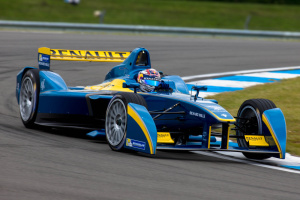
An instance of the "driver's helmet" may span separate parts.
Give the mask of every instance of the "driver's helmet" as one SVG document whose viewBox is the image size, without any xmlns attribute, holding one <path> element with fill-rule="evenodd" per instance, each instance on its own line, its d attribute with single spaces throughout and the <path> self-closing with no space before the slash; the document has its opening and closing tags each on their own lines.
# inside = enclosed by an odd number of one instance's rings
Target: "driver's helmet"
<svg viewBox="0 0 300 200">
<path fill-rule="evenodd" d="M 148 69 L 140 71 L 137 78 L 137 82 L 141 83 L 140 84 L 140 90 L 144 92 L 149 92 L 153 91 L 155 87 L 159 85 L 161 83 L 161 79 L 160 75 L 158 71 L 154 69 Z"/>
</svg>

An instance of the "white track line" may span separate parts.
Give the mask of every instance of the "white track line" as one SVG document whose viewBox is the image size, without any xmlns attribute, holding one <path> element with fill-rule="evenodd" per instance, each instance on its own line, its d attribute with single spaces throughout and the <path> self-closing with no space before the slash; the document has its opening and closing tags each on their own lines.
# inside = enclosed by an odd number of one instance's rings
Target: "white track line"
<svg viewBox="0 0 300 200">
<path fill-rule="evenodd" d="M 300 76 L 299 74 L 295 74 L 281 73 L 264 72 L 260 72 L 262 73 L 258 73 L 244 74 L 240 76 L 248 76 L 255 77 L 268 78 L 273 79 L 271 78 L 282 79 L 295 78 L 299 76 Z"/>
<path fill-rule="evenodd" d="M 253 82 L 239 81 L 225 80 L 211 79 L 207 79 L 209 80 L 205 80 L 189 82 L 187 83 L 190 84 L 204 85 L 213 86 L 228 87 L 235 88 L 244 88 L 261 84 L 263 84 L 264 83 L 257 82 Z"/>
<path fill-rule="evenodd" d="M 215 153 L 210 152 L 198 151 L 193 151 L 193 153 L 201 154 L 202 155 L 214 157 L 227 160 L 243 163 L 252 165 L 267 168 L 282 171 L 298 174 L 300 174 L 300 171 L 296 170 L 289 169 L 287 168 L 280 167 L 268 165 L 258 163 L 248 160 L 238 159 L 222 155 L 219 155 Z"/>
<path fill-rule="evenodd" d="M 181 78 L 184 80 L 188 80 L 200 78 L 206 78 L 215 77 L 231 75 L 245 74 L 250 73 L 265 72 L 276 71 L 285 70 L 296 69 L 300 69 L 300 66 L 290 66 L 292 67 L 287 67 L 273 68 L 263 69 L 249 70 L 233 71 L 229 72 L 215 73 L 199 75 L 187 76 Z"/>
</svg>

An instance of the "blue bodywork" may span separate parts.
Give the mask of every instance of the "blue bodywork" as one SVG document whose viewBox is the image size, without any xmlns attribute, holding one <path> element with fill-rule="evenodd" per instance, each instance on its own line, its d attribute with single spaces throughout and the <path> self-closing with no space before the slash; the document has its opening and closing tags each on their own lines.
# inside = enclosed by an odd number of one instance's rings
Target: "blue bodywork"
<svg viewBox="0 0 300 200">
<path fill-rule="evenodd" d="M 150 55 L 147 49 L 143 48 L 135 48 L 126 60 L 121 64 L 112 68 L 105 78 L 105 81 L 116 78 L 124 76 L 128 76 L 131 78 L 136 78 L 137 73 L 142 70 L 151 68 L 151 64 Z"/>
<path fill-rule="evenodd" d="M 155 154 L 156 149 L 197 150 L 230 150 L 234 151 L 268 153 L 276 157 L 284 158 L 286 138 L 286 129 L 283 115 L 277 110 L 264 111 L 265 116 L 269 123 L 268 127 L 264 124 L 263 129 L 266 136 L 271 136 L 275 134 L 277 145 L 266 148 L 247 149 L 234 146 L 229 148 L 229 125 L 235 123 L 235 119 L 215 100 L 204 99 L 200 97 L 191 96 L 189 92 L 193 87 L 188 85 L 178 76 L 164 76 L 163 74 L 162 79 L 170 90 L 156 91 L 148 93 L 138 92 L 147 102 L 148 108 L 135 104 L 130 103 L 128 104 L 137 114 L 146 126 L 149 134 L 147 137 L 136 120 L 128 115 L 128 122 L 126 140 L 124 147 L 130 149 L 146 153 Z M 39 73 L 40 85 L 40 91 L 38 109 L 37 115 L 35 123 L 41 125 L 47 126 L 81 128 L 90 129 L 89 136 L 95 137 L 105 135 L 104 125 L 107 106 L 114 95 L 120 92 L 116 90 L 90 90 L 83 87 L 68 87 L 62 77 L 54 72 L 50 71 L 50 60 L 43 55 L 39 55 L 40 69 Z M 108 84 L 112 81 L 118 79 L 122 80 L 127 85 L 136 84 L 136 78 L 139 71 L 146 69 L 151 68 L 151 64 L 149 52 L 144 48 L 136 48 L 123 63 L 111 69 L 106 76 L 104 82 Z M 157 144 L 157 132 L 169 132 L 171 137 L 175 139 L 174 144 Z M 16 96 L 19 103 L 20 90 L 22 78 L 27 70 L 33 69 L 33 67 L 26 67 L 18 73 L 17 78 Z M 215 137 L 211 135 L 213 129 L 223 128 L 221 142 L 217 142 Z M 180 140 L 184 140 L 184 144 L 177 145 Z M 133 88 L 128 90 L 133 93 Z M 43 59 L 45 63 L 41 63 Z M 202 89 L 198 86 L 198 90 Z M 270 133 L 270 126 L 272 130 Z"/>
<path fill-rule="evenodd" d="M 155 154 L 156 152 L 157 138 L 157 130 L 154 121 L 148 111 L 145 107 L 137 104 L 131 103 L 128 104 L 128 109 L 132 109 L 132 112 L 136 115 L 131 115 L 130 111 L 127 116 L 128 122 L 126 138 L 124 146 L 125 148 L 150 154 Z"/>
<path fill-rule="evenodd" d="M 269 142 L 270 146 L 270 148 L 276 151 L 279 151 L 280 153 L 281 154 L 277 155 L 274 156 L 280 158 L 284 159 L 285 158 L 286 146 L 287 135 L 286 130 L 286 124 L 284 116 L 280 108 L 276 108 L 274 109 L 266 110 L 263 114 L 263 123 L 262 128 L 264 135 L 268 138 L 270 138 L 271 142 Z"/>
</svg>

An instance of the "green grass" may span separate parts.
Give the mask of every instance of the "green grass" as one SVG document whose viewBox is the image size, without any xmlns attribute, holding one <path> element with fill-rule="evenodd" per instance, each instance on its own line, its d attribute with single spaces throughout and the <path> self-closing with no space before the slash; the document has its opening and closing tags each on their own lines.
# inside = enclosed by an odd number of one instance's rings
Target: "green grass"
<svg viewBox="0 0 300 200">
<path fill-rule="evenodd" d="M 248 99 L 259 98 L 264 98 L 272 100 L 283 112 L 286 120 L 287 126 L 287 152 L 291 153 L 291 154 L 300 156 L 300 78 L 296 78 L 294 79 L 284 80 L 280 82 L 251 87 L 241 91 L 227 93 L 223 93 L 215 96 L 209 97 L 207 98 L 212 98 L 218 100 L 219 104 L 221 105 L 231 113 L 236 116 L 238 110 L 240 106 L 244 101 Z"/>
<path fill-rule="evenodd" d="M 106 10 L 106 14 L 104 19 L 104 23 L 109 24 L 157 25 L 164 26 L 202 27 L 207 28 L 220 28 L 243 29 L 246 17 L 251 13 L 252 19 L 249 25 L 249 29 L 264 30 L 300 31 L 300 5 L 281 5 L 259 4 L 235 3 L 205 2 L 177 0 L 104 0 L 82 0 L 80 5 L 74 6 L 63 2 L 63 0 L 15 0 L 11 1 L 5 0 L 0 0 L 0 19 L 7 20 L 44 21 L 65 22 L 98 23 L 100 20 L 93 16 L 94 10 Z"/>
</svg>

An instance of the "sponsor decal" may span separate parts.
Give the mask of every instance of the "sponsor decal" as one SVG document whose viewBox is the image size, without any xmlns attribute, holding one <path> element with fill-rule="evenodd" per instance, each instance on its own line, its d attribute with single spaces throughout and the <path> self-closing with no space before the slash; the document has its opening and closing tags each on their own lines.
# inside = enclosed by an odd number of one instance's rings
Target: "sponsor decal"
<svg viewBox="0 0 300 200">
<path fill-rule="evenodd" d="M 269 145 L 268 141 L 267 143 L 264 136 L 260 135 L 245 135 L 245 138 L 246 142 L 249 142 L 249 145 L 252 146 L 269 146 Z"/>
<path fill-rule="evenodd" d="M 222 117 L 227 117 L 227 114 L 221 114 Z"/>
<path fill-rule="evenodd" d="M 38 61 L 39 67 L 43 69 L 45 68 L 49 68 L 50 66 L 50 55 L 47 55 L 39 53 L 38 56 Z"/>
<path fill-rule="evenodd" d="M 262 141 L 264 138 L 264 136 L 245 136 L 245 139 L 247 142 L 252 141 Z"/>
<path fill-rule="evenodd" d="M 159 133 L 156 135 L 160 138 L 164 138 L 168 137 L 169 139 L 170 135 L 169 133 Z"/>
<path fill-rule="evenodd" d="M 123 60 L 129 56 L 130 52 L 121 52 L 103 51 L 97 51 L 79 50 L 73 50 L 55 49 L 51 49 L 51 55 L 55 57 L 59 57 L 63 58 L 65 56 L 70 56 L 71 58 L 84 59 L 110 59 L 112 60 L 117 58 Z"/>
<path fill-rule="evenodd" d="M 139 149 L 144 150 L 145 150 L 146 144 L 145 142 L 140 141 L 132 139 L 127 138 L 126 142 L 126 146 Z"/>
<path fill-rule="evenodd" d="M 198 113 L 196 112 L 190 111 L 189 113 L 190 115 L 202 118 L 205 118 L 205 114 Z"/>
<path fill-rule="evenodd" d="M 44 62 L 49 62 L 50 58 L 50 56 L 49 55 L 39 54 L 39 61 Z"/>
<path fill-rule="evenodd" d="M 42 62 L 38 62 L 39 66 L 41 66 L 50 67 L 50 64 L 48 63 Z"/>
</svg>

